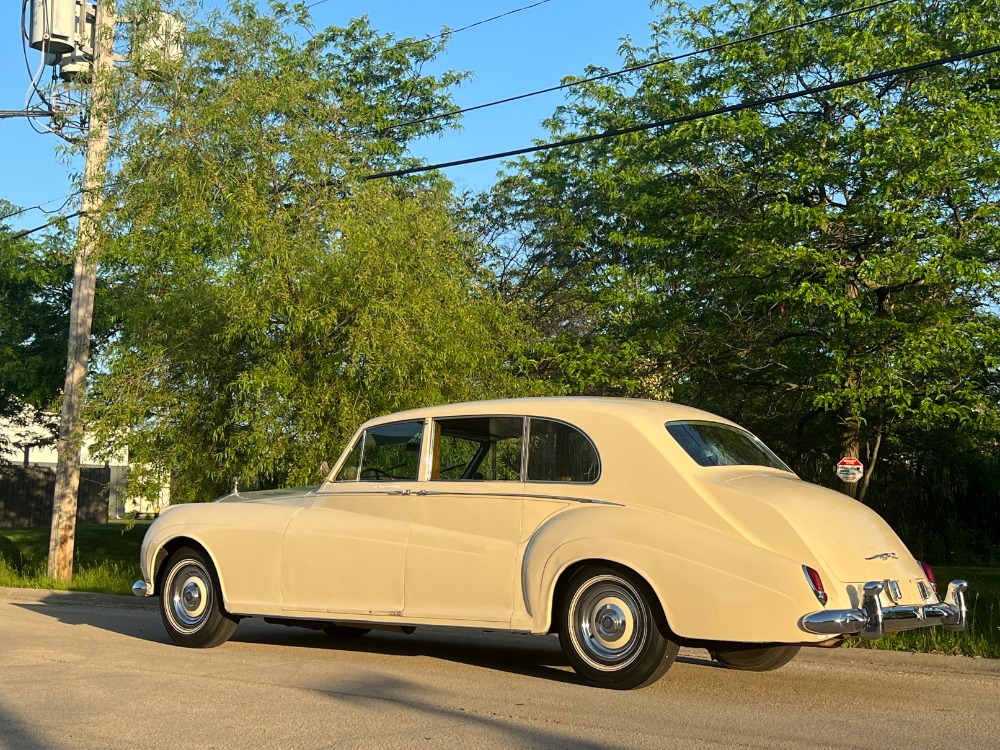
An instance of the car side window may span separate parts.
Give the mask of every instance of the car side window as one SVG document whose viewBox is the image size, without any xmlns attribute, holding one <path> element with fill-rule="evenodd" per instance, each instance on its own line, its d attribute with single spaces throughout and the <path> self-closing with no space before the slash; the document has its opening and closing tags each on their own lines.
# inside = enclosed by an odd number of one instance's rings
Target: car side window
<svg viewBox="0 0 1000 750">
<path fill-rule="evenodd" d="M 362 449 L 364 442 L 364 433 L 356 441 L 350 452 L 348 457 L 335 478 L 335 482 L 353 481 L 357 481 L 360 467 Z"/>
<path fill-rule="evenodd" d="M 600 476 L 600 460 L 594 444 L 583 432 L 569 424 L 540 418 L 530 418 L 529 426 L 527 479 L 531 481 L 593 483 Z"/>
<path fill-rule="evenodd" d="M 420 455 L 423 431 L 423 421 L 409 421 L 373 427 L 367 430 L 358 439 L 343 467 L 337 475 L 336 481 L 412 481 L 417 479 L 420 462 Z"/>
<path fill-rule="evenodd" d="M 520 481 L 521 448 L 524 422 L 523 417 L 459 417 L 434 420 L 432 432 L 434 441 L 431 477 L 432 481 Z"/>
</svg>

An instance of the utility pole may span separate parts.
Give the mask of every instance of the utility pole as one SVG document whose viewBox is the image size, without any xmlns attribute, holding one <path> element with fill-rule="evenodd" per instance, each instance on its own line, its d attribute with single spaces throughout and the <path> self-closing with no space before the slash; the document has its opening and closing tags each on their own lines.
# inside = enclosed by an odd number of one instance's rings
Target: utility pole
<svg viewBox="0 0 1000 750">
<path fill-rule="evenodd" d="M 48 562 L 48 577 L 64 582 L 72 581 L 77 504 L 84 428 L 82 414 L 86 390 L 86 376 L 89 358 L 98 258 L 104 240 L 98 218 L 102 202 L 108 149 L 110 122 L 108 81 L 114 64 L 114 0 L 97 0 L 95 27 L 94 60 L 82 201 L 72 291 L 67 365 L 57 445 L 58 455 Z"/>
</svg>

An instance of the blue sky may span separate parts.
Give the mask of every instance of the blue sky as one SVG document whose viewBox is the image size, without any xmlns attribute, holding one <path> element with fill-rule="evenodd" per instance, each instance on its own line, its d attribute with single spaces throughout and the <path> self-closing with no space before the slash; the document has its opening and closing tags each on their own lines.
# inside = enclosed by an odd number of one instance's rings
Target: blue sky
<svg viewBox="0 0 1000 750">
<path fill-rule="evenodd" d="M 588 64 L 619 68 L 618 46 L 625 35 L 644 47 L 650 36 L 649 25 L 655 16 L 646 0 L 618 0 L 612 3 L 595 0 L 548 0 L 544 4 L 453 35 L 440 67 L 474 72 L 474 77 L 456 91 L 455 101 L 465 107 L 558 84 L 562 76 L 580 74 Z M 423 0 L 419 3 L 394 0 L 324 0 L 311 9 L 317 26 L 339 25 L 367 13 L 375 29 L 399 37 L 436 35 L 444 25 L 454 29 L 527 5 L 538 0 L 483 0 L 473 3 L 450 0 Z M 545 134 L 540 124 L 564 98 L 558 92 L 472 113 L 463 118 L 463 130 L 418 144 L 412 152 L 434 163 L 523 147 Z M 0 120 L 0 196 L 22 207 L 62 198 L 72 190 L 71 173 L 81 165 L 65 165 L 57 155 L 58 137 L 35 133 L 23 118 Z M 4 0 L 0 5 L 0 109 L 22 109 L 30 81 L 22 54 L 19 29 L 21 0 Z M 494 181 L 499 161 L 453 168 L 446 172 L 459 189 L 485 189 Z M 17 228 L 43 224 L 47 217 L 35 209 L 9 222 Z M 39 53 L 29 49 L 31 66 L 38 66 Z M 44 205 L 47 210 L 58 209 L 61 199 Z"/>
</svg>

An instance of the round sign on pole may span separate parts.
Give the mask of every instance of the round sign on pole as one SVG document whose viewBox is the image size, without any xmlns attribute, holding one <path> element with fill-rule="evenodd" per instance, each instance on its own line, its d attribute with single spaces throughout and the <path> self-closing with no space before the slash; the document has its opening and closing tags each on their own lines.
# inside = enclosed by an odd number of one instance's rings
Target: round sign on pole
<svg viewBox="0 0 1000 750">
<path fill-rule="evenodd" d="M 864 466 L 857 458 L 851 457 L 844 457 L 837 463 L 836 470 L 837 476 L 843 481 L 849 483 L 856 483 L 861 479 L 864 473 Z"/>
</svg>

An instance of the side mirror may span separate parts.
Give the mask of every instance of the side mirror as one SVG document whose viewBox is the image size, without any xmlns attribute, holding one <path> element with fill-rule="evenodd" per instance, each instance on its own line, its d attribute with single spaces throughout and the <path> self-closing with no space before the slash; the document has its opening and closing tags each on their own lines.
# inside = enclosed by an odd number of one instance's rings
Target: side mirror
<svg viewBox="0 0 1000 750">
<path fill-rule="evenodd" d="M 321 475 L 324 480 L 329 476 L 330 471 L 330 467 L 327 461 L 323 460 L 319 466 L 319 471 Z"/>
</svg>

